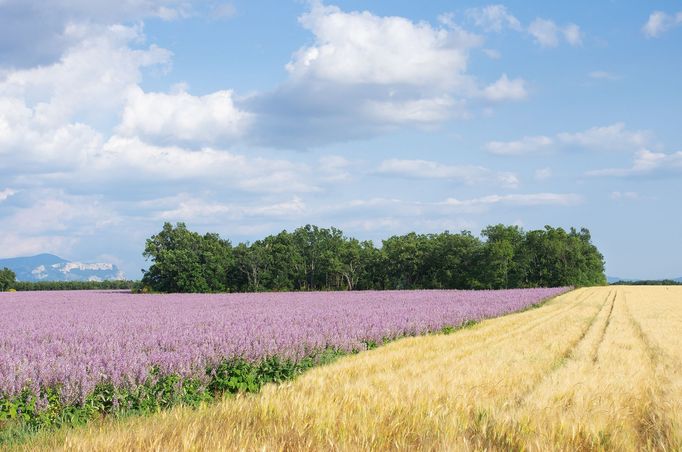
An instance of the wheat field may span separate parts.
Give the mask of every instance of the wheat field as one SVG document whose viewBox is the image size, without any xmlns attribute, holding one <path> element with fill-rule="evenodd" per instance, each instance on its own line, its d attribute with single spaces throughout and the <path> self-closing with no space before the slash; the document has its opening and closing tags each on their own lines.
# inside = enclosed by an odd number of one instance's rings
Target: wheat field
<svg viewBox="0 0 682 452">
<path fill-rule="evenodd" d="M 621 286 L 578 289 L 556 298 L 539 308 L 487 321 L 452 334 L 409 338 L 317 368 L 286 384 L 266 386 L 259 394 L 225 398 L 222 402 L 197 409 L 178 408 L 145 418 L 106 422 L 39 438 L 24 447 L 34 450 L 262 450 L 592 450 L 682 450 L 682 288 Z"/>
</svg>

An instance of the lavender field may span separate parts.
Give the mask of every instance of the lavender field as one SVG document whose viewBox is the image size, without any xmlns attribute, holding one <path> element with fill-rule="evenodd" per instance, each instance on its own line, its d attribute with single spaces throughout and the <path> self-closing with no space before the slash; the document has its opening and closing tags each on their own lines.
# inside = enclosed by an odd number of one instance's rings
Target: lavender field
<svg viewBox="0 0 682 452">
<path fill-rule="evenodd" d="M 563 288 L 487 291 L 438 291 L 324 292 L 193 295 L 136 295 L 116 291 L 30 292 L 0 293 L 0 399 L 11 400 L 27 389 L 38 395 L 46 388 L 58 388 L 62 404 L 78 404 L 102 382 L 112 383 L 114 387 L 133 388 L 147 381 L 153 366 L 161 376 L 172 374 L 201 381 L 211 379 L 205 370 L 219 363 L 240 358 L 252 363 L 273 356 L 296 361 L 329 348 L 347 352 L 366 349 L 368 344 L 405 335 L 421 334 L 519 310 L 568 290 Z"/>
</svg>

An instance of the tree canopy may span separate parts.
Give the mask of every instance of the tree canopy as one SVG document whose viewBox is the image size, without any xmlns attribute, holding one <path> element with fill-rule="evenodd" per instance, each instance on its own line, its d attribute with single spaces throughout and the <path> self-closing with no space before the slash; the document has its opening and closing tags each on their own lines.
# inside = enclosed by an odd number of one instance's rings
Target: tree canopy
<svg viewBox="0 0 682 452">
<path fill-rule="evenodd" d="M 479 239 L 468 231 L 457 233 L 418 234 L 414 232 L 390 237 L 382 241 L 382 247 L 375 247 L 373 243 L 345 236 L 341 230 L 310 225 L 268 236 L 252 243 L 240 243 L 235 246 L 215 233 L 201 234 L 189 231 L 184 223 L 165 223 L 162 231 L 147 240 L 143 255 L 153 263 L 144 274 L 142 282 L 152 290 L 163 292 L 216 292 L 241 291 L 408 289 L 494 289 L 532 287 L 606 285 L 603 256 L 592 243 L 589 231 L 584 228 L 566 230 L 549 226 L 539 230 L 526 231 L 516 226 L 495 225 L 484 228 Z"/>
<path fill-rule="evenodd" d="M 12 288 L 15 284 L 16 276 L 14 272 L 8 268 L 4 267 L 0 272 L 0 291 L 6 291 Z"/>
</svg>

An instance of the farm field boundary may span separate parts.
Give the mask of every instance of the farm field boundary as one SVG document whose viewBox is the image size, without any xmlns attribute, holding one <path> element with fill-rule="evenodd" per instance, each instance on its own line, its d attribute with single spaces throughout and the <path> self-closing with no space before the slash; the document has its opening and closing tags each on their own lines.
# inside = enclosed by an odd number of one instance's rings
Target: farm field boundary
<svg viewBox="0 0 682 452">
<path fill-rule="evenodd" d="M 27 436 L 40 430 L 80 424 L 106 416 L 126 417 L 137 414 L 148 414 L 177 405 L 197 405 L 220 398 L 225 393 L 257 392 L 264 383 L 286 381 L 313 367 L 402 337 L 452 331 L 480 320 L 530 308 L 569 289 L 563 288 L 489 291 L 392 291 L 193 295 L 136 295 L 119 292 L 73 292 L 9 293 L 0 295 L 0 308 L 6 315 L 0 319 L 0 446 L 20 442 Z"/>
<path fill-rule="evenodd" d="M 553 299 L 540 308 L 485 321 L 454 334 L 409 338 L 311 370 L 296 380 L 280 385 L 266 385 L 259 394 L 238 396 L 197 410 L 178 408 L 151 417 L 102 424 L 65 433 L 50 440 L 31 444 L 31 448 L 79 450 L 452 450 L 680 450 L 682 446 L 682 310 L 682 288 L 672 287 L 621 287 L 581 288 Z"/>
</svg>

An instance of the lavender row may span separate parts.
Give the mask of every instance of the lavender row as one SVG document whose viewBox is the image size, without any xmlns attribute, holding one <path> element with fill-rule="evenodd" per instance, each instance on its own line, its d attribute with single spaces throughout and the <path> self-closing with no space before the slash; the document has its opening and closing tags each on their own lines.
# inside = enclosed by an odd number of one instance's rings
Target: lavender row
<svg viewBox="0 0 682 452">
<path fill-rule="evenodd" d="M 206 368 L 227 360 L 239 358 L 254 362 L 272 355 L 297 360 L 328 348 L 350 351 L 366 349 L 366 344 L 405 335 L 415 335 L 520 310 L 544 299 L 565 292 L 565 288 L 485 291 L 398 291 L 229 294 L 206 295 L 202 294 L 136 295 L 122 292 L 83 291 L 71 292 L 21 292 L 0 294 L 0 394 L 12 398 L 28 387 L 38 394 L 40 388 L 60 386 L 63 402 L 78 403 L 91 393 L 99 382 L 108 381 L 119 387 L 131 387 L 144 383 L 154 365 L 163 374 L 178 374 L 184 377 L 206 378 Z"/>
</svg>

